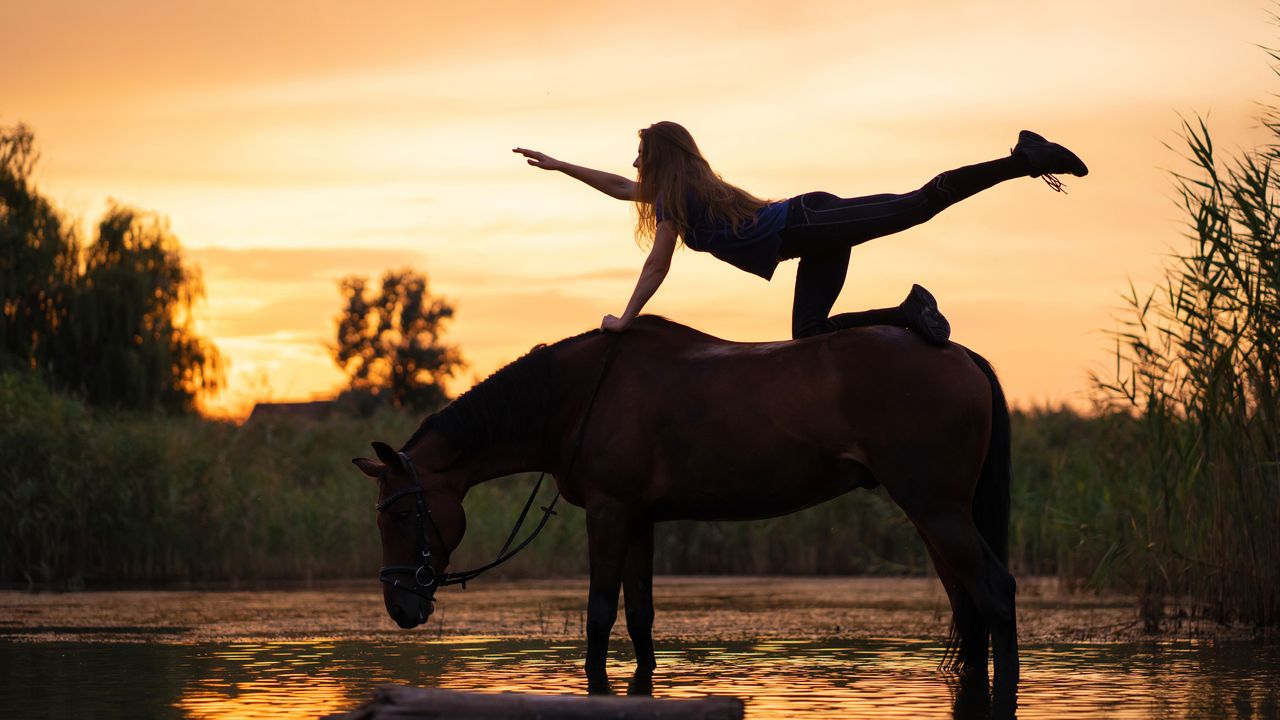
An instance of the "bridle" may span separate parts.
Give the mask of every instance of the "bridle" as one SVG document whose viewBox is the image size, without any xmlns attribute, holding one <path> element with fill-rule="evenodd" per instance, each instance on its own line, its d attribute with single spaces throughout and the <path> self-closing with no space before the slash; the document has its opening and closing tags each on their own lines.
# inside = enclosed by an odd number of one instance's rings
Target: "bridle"
<svg viewBox="0 0 1280 720">
<path fill-rule="evenodd" d="M 374 507 L 381 513 L 399 499 L 411 494 L 416 495 L 416 533 L 418 540 L 415 556 L 421 564 L 383 566 L 378 573 L 380 581 L 430 600 L 434 598 L 435 588 L 457 584 L 464 585 L 470 580 L 506 561 L 523 549 L 539 534 L 555 511 L 554 507 L 560 496 L 558 491 L 548 506 L 542 507 L 543 517 L 533 532 L 513 549 L 511 545 L 523 524 L 546 474 L 540 476 L 510 534 L 495 560 L 481 567 L 464 571 L 440 573 L 431 565 L 430 534 L 434 535 L 442 548 L 447 545 L 423 498 L 424 492 L 411 459 L 402 451 L 398 455 L 413 484 L 396 491 Z M 412 583 L 404 581 L 400 576 L 408 576 Z"/>
<path fill-rule="evenodd" d="M 384 512 L 395 502 L 408 495 L 415 495 L 417 548 L 414 553 L 419 565 L 393 565 L 380 567 L 379 580 L 433 602 L 436 588 L 459 584 L 464 587 L 468 581 L 505 562 L 529 545 L 555 513 L 554 507 L 560 496 L 559 490 L 548 505 L 541 508 L 543 516 L 535 529 L 518 545 L 511 547 L 525 520 L 546 474 L 542 473 L 536 483 L 506 542 L 493 561 L 478 568 L 455 572 L 439 572 L 431 565 L 430 535 L 434 534 L 442 549 L 447 546 L 441 532 L 424 500 L 424 491 L 411 458 L 401 450 L 397 455 L 412 483 L 393 492 L 374 507 L 379 513 Z M 606 373 L 613 359 L 620 335 L 613 334 L 603 358 L 593 391 L 579 425 L 572 448 L 564 479 L 568 480 L 581 449 L 584 434 L 590 414 Z"/>
<path fill-rule="evenodd" d="M 399 565 L 383 566 L 378 573 L 380 581 L 428 599 L 433 597 L 436 586 L 442 584 L 442 579 L 431 563 L 430 540 L 428 534 L 428 527 L 443 548 L 447 545 L 423 498 L 423 489 L 411 460 L 403 451 L 397 454 L 412 483 L 399 489 L 374 507 L 380 514 L 401 498 L 411 494 L 415 495 L 416 507 L 415 525 L 418 541 L 414 556 L 420 561 L 420 565 Z M 412 584 L 404 582 L 397 576 L 407 575 L 412 578 Z"/>
</svg>

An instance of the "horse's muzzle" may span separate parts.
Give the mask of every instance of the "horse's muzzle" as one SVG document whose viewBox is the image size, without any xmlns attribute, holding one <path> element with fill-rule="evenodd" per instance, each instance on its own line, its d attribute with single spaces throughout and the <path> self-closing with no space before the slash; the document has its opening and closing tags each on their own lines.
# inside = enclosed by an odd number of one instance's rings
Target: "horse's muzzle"
<svg viewBox="0 0 1280 720">
<path fill-rule="evenodd" d="M 387 606 L 388 612 L 392 619 L 403 629 L 411 629 L 425 623 L 431 614 L 432 608 L 430 603 L 418 603 L 416 608 L 404 606 L 398 603 L 392 603 Z"/>
</svg>

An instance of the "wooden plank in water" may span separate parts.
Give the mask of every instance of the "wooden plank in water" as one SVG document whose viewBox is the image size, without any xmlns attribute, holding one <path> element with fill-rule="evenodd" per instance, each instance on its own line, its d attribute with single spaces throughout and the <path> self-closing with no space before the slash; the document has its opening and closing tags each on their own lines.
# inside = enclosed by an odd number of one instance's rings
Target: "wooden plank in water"
<svg viewBox="0 0 1280 720">
<path fill-rule="evenodd" d="M 483 718 L 487 720 L 543 718 L 610 718 L 622 720 L 742 720 L 744 713 L 744 703 L 738 698 L 724 696 L 684 699 L 626 696 L 543 695 L 520 693 L 481 693 L 429 688 L 394 686 L 379 689 L 371 701 L 350 713 L 329 716 L 329 720 L 389 720 L 437 718 Z"/>
</svg>

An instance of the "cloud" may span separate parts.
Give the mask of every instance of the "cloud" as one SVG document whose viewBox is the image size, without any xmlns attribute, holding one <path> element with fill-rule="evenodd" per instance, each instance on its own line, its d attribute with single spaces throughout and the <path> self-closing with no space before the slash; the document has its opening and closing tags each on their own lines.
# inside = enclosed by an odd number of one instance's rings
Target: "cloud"
<svg viewBox="0 0 1280 720">
<path fill-rule="evenodd" d="M 266 248 L 234 249 L 219 247 L 186 249 L 188 256 L 202 267 L 206 279 L 225 278 L 239 281 L 288 282 L 294 283 L 309 280 L 331 280 L 336 277 L 353 274 L 380 275 L 386 268 L 421 267 L 426 265 L 426 257 L 423 253 L 397 248 L 362 248 L 358 247 L 311 249 Z"/>
<path fill-rule="evenodd" d="M 292 297 L 262 304 L 256 307 L 231 309 L 222 308 L 208 318 L 209 331 L 218 339 L 252 337 L 282 333 L 295 334 L 310 338 L 316 343 L 320 337 L 330 341 L 335 332 L 334 319 L 338 313 L 340 302 L 336 292 L 332 292 L 319 300 L 313 293 L 299 297 Z"/>
<path fill-rule="evenodd" d="M 539 274 L 522 274 L 489 270 L 479 271 L 463 268 L 450 271 L 447 278 L 441 278 L 453 287 L 475 288 L 492 286 L 507 287 L 545 288 L 549 291 L 580 283 L 604 282 L 609 283 L 622 281 L 632 283 L 639 275 L 639 267 L 614 267 L 590 271 L 567 273 L 555 275 Z"/>
</svg>

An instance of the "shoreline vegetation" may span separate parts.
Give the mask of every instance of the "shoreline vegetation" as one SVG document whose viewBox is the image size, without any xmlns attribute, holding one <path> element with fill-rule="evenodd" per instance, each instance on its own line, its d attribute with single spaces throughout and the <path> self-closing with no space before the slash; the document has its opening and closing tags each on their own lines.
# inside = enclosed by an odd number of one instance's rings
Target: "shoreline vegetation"
<svg viewBox="0 0 1280 720">
<path fill-rule="evenodd" d="M 385 409 L 365 418 L 340 415 L 314 420 L 268 420 L 242 424 L 209 418 L 104 410 L 51 390 L 28 374 L 0 372 L 0 452 L 8 461 L 0 494 L 0 582 L 10 588 L 57 590 L 136 588 L 254 588 L 284 581 L 298 590 L 340 579 L 359 579 L 375 587 L 380 548 L 375 522 L 373 484 L 350 466 L 349 459 L 364 453 L 369 438 L 407 438 L 421 419 L 416 413 Z M 1124 527 L 1158 501 L 1135 474 L 1144 462 L 1142 420 L 1126 414 L 1086 415 L 1065 408 L 1013 411 L 1014 461 L 1011 566 L 1018 577 L 1050 576 L 1064 592 L 1127 597 L 1128 615 L 1145 632 L 1172 631 L 1192 623 L 1205 632 L 1221 619 L 1221 632 L 1239 634 L 1240 617 L 1225 617 L 1193 592 L 1167 592 L 1154 604 L 1142 562 L 1159 555 L 1157 548 L 1124 546 L 1142 538 Z M 788 517 L 748 523 L 669 523 L 658 526 L 655 571 L 662 575 L 925 577 L 931 572 L 923 545 L 903 514 L 879 491 L 862 490 Z M 523 474 L 478 486 L 467 498 L 468 532 L 453 561 L 458 568 L 488 561 L 508 532 L 536 476 Z M 585 524 L 580 509 L 561 504 L 558 515 L 521 557 L 491 574 L 500 581 L 527 578 L 579 578 L 585 575 Z"/>
</svg>

